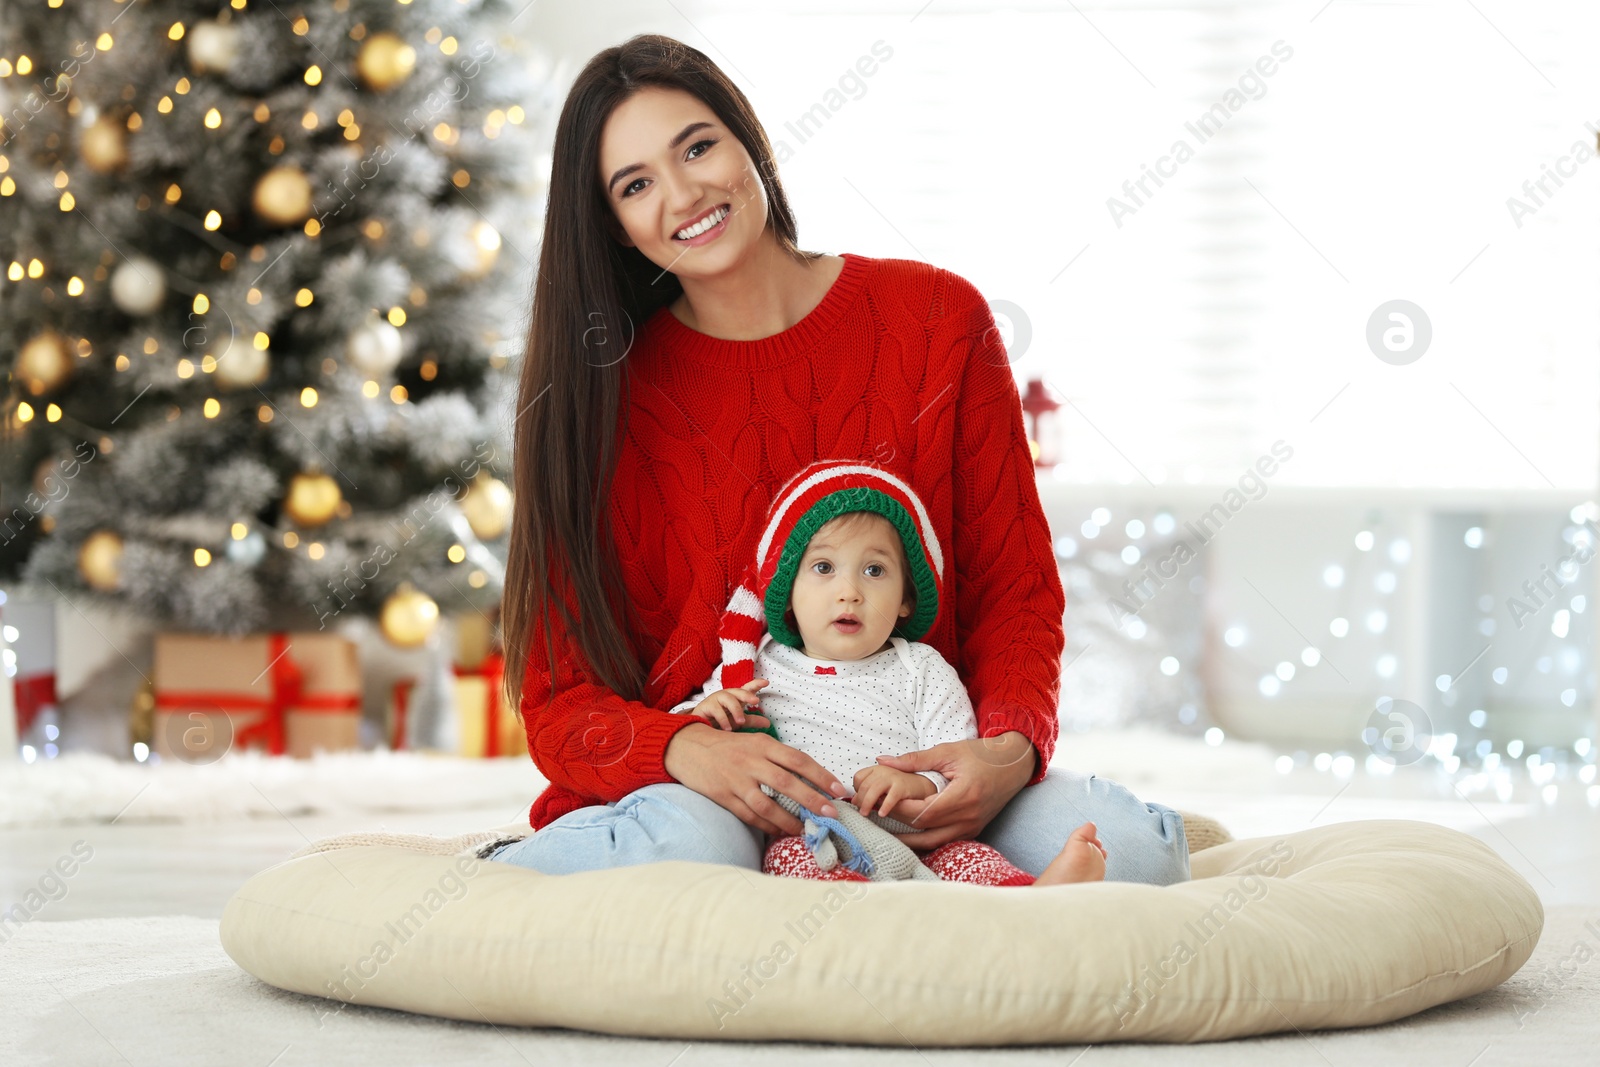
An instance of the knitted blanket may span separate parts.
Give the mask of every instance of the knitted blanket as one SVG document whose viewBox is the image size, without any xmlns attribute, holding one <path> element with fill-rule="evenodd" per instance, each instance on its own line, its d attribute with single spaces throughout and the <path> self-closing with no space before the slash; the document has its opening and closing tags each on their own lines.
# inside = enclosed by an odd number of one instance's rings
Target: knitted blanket
<svg viewBox="0 0 1600 1067">
<path fill-rule="evenodd" d="M 914 851 L 893 834 L 916 832 L 918 828 L 886 816 L 864 814 L 848 803 L 834 802 L 839 817 L 831 818 L 809 811 L 792 799 L 763 784 L 761 789 L 804 823 L 804 838 L 822 870 L 827 871 L 840 864 L 875 881 L 921 880 L 940 881 L 939 877 L 923 863 Z"/>
</svg>

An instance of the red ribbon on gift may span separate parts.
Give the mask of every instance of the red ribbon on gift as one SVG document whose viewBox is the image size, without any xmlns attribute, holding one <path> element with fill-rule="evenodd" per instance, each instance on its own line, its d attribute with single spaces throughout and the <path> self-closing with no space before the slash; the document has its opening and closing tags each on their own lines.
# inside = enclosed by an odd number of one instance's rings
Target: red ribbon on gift
<svg viewBox="0 0 1600 1067">
<path fill-rule="evenodd" d="M 269 635 L 271 690 L 268 696 L 262 697 L 228 691 L 200 690 L 162 690 L 155 694 L 156 709 L 211 707 L 227 711 L 257 711 L 261 717 L 234 734 L 234 745 L 243 747 L 259 741 L 272 755 L 283 755 L 286 750 L 285 715 L 291 709 L 300 712 L 345 712 L 360 708 L 359 694 L 307 694 L 303 692 L 304 670 L 289 656 L 287 634 L 276 632 Z"/>
<path fill-rule="evenodd" d="M 503 653 L 491 651 L 477 668 L 454 667 L 454 673 L 459 677 L 474 676 L 483 677 L 487 682 L 485 757 L 498 757 L 500 753 L 500 739 L 502 710 L 501 701 L 501 690 L 504 665 Z"/>
<path fill-rule="evenodd" d="M 13 683 L 18 736 L 26 733 L 35 717 L 45 707 L 57 704 L 56 677 L 52 672 L 16 678 Z"/>
<path fill-rule="evenodd" d="M 503 653 L 491 651 L 477 667 L 469 668 L 453 665 L 453 672 L 458 677 L 484 677 L 488 684 L 486 715 L 485 758 L 500 756 L 500 722 L 503 711 L 501 704 L 501 689 L 504 665 Z M 406 726 L 409 692 L 415 682 L 410 679 L 402 679 L 394 684 L 392 692 L 393 708 L 391 749 L 398 751 L 406 748 Z"/>
<path fill-rule="evenodd" d="M 391 749 L 395 751 L 405 750 L 406 744 L 406 725 L 408 690 L 415 683 L 409 679 L 404 679 L 395 683 L 393 687 L 393 702 L 394 706 L 393 729 L 391 740 Z"/>
</svg>

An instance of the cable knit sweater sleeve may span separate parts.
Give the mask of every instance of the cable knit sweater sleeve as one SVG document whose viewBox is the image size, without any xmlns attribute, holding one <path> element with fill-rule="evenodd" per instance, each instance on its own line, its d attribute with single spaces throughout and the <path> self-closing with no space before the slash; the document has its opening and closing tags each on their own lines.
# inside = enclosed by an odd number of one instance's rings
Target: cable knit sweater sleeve
<svg viewBox="0 0 1600 1067">
<path fill-rule="evenodd" d="M 538 827 L 567 810 L 591 803 L 615 801 L 646 785 L 675 781 L 663 766 L 667 745 L 678 730 L 705 721 L 691 716 L 671 714 L 640 702 L 627 700 L 594 680 L 578 647 L 552 603 L 550 625 L 557 660 L 553 670 L 548 666 L 543 620 L 533 620 L 523 694 L 520 704 L 534 764 L 559 792 L 539 799 L 531 821 Z M 574 599 L 567 593 L 569 608 Z"/>
<path fill-rule="evenodd" d="M 1065 599 L 1050 532 L 1039 497 L 1032 455 L 1025 433 L 1019 391 L 989 305 L 973 285 L 958 276 L 944 271 L 946 311 L 933 345 L 950 345 L 963 362 L 955 408 L 953 602 L 956 613 L 958 668 L 976 712 L 980 736 L 990 737 L 1015 730 L 1030 738 L 1038 757 L 1029 785 L 1042 779 L 1056 743 Z"/>
</svg>

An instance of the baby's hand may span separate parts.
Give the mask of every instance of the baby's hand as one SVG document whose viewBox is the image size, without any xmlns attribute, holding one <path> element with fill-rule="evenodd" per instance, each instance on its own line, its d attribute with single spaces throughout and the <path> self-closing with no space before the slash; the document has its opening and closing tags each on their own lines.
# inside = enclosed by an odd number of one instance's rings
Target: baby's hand
<svg viewBox="0 0 1600 1067">
<path fill-rule="evenodd" d="M 706 717 L 715 728 L 732 731 L 747 724 L 745 706 L 750 705 L 754 711 L 760 712 L 758 690 L 769 684 L 768 679 L 756 678 L 741 687 L 724 689 L 711 694 L 684 713 Z"/>
<path fill-rule="evenodd" d="M 937 786 L 924 775 L 900 770 L 880 764 L 866 767 L 856 772 L 853 781 L 856 793 L 851 801 L 863 814 L 871 814 L 876 807 L 878 815 L 890 815 L 902 799 L 924 799 L 937 793 Z"/>
</svg>

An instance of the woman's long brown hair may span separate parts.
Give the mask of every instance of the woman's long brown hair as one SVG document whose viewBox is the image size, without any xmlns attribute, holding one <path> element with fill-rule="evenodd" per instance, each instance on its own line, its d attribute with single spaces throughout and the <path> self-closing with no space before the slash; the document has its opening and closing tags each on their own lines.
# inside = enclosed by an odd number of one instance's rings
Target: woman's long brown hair
<svg viewBox="0 0 1600 1067">
<path fill-rule="evenodd" d="M 614 238 L 619 229 L 598 174 L 602 129 L 615 108 L 645 86 L 681 89 L 702 100 L 743 145 L 758 169 L 768 204 L 768 223 L 785 253 L 803 260 L 818 256 L 797 249 L 795 221 L 776 173 L 771 144 L 744 95 L 705 54 L 668 36 L 639 35 L 595 55 L 579 74 L 563 105 L 556 129 L 543 239 L 533 286 L 531 321 L 519 381 L 514 428 L 514 509 L 501 611 L 507 705 L 520 710 L 524 678 L 531 661 L 553 669 L 556 655 L 548 624 L 553 601 L 593 680 L 629 700 L 641 700 L 645 689 L 644 671 L 626 636 L 632 614 L 618 565 L 608 507 L 621 433 L 626 433 L 626 352 L 638 327 L 682 292 L 678 279 Z M 543 659 L 533 660 L 534 619 L 542 619 Z M 558 577 L 571 587 L 568 594 L 556 589 Z M 567 594 L 577 607 L 578 619 L 567 609 Z"/>
</svg>

